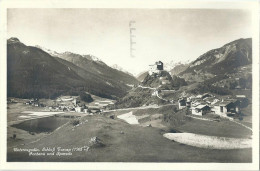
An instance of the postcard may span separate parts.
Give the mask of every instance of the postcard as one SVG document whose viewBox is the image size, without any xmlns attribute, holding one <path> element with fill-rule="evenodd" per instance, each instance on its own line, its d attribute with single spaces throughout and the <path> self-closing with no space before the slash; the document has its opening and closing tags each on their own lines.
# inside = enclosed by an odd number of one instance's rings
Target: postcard
<svg viewBox="0 0 260 171">
<path fill-rule="evenodd" d="M 10 1 L 2 0 L 1 5 L 1 84 L 1 164 L 1 169 L 82 170 L 185 170 L 193 169 L 222 170 L 257 170 L 259 166 L 259 1 L 186 1 L 150 0 L 140 1 L 120 0 L 103 1 L 57 1 L 53 0 L 41 1 Z"/>
</svg>

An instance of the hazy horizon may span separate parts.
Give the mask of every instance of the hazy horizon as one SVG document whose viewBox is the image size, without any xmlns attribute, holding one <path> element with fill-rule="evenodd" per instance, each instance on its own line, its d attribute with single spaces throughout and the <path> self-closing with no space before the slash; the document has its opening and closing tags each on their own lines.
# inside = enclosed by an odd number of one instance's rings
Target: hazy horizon
<svg viewBox="0 0 260 171">
<path fill-rule="evenodd" d="M 176 62 L 192 61 L 209 50 L 223 46 L 225 44 L 240 38 L 251 38 L 251 15 L 250 11 L 234 9 L 8 9 L 7 32 L 8 37 L 16 37 L 25 44 L 33 46 L 38 45 L 61 53 L 67 51 L 80 54 L 90 54 L 99 58 L 111 67 L 114 63 L 135 75 L 143 71 L 148 69 L 148 65 L 160 60 L 166 63 L 172 61 Z M 130 44 L 129 23 L 133 19 L 136 23 L 135 40 L 136 44 L 134 53 L 135 57 L 130 57 Z"/>
</svg>

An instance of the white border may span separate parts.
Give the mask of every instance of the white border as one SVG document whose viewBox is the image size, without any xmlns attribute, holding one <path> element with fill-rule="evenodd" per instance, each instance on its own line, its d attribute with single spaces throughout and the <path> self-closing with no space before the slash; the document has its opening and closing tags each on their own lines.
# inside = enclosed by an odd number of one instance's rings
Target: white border
<svg viewBox="0 0 260 171">
<path fill-rule="evenodd" d="M 259 170 L 259 2 L 256 0 L 221 0 L 217 1 L 209 0 L 198 1 L 192 0 L 188 1 L 184 0 L 106 0 L 76 0 L 72 1 L 58 0 L 0 0 L 0 41 L 1 62 L 0 73 L 2 74 L 0 78 L 1 85 L 0 114 L 0 169 L 17 170 L 62 170 L 126 170 L 186 170 L 190 169 L 195 170 L 207 170 L 211 169 L 216 170 Z M 248 9 L 252 10 L 253 31 L 253 106 L 253 150 L 253 163 L 124 163 L 120 162 L 116 163 L 103 163 L 99 162 L 95 163 L 91 162 L 71 162 L 67 163 L 63 162 L 36 162 L 6 162 L 7 129 L 6 90 L 6 42 L 7 38 L 6 33 L 6 8 L 163 8 L 191 8 L 204 9 L 208 8 L 215 9 Z"/>
</svg>

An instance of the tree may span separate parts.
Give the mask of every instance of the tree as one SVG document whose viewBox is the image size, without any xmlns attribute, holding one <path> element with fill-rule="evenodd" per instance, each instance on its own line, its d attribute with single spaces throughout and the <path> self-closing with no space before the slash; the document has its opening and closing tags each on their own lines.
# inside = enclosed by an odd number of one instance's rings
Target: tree
<svg viewBox="0 0 260 171">
<path fill-rule="evenodd" d="M 80 98 L 82 101 L 89 102 L 87 103 L 93 102 L 93 99 L 90 94 L 88 94 L 84 92 L 80 92 Z"/>
</svg>

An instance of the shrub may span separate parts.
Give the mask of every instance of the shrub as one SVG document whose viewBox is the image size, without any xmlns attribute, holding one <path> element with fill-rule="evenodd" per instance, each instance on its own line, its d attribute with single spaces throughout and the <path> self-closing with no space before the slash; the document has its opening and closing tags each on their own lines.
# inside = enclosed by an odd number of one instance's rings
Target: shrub
<svg viewBox="0 0 260 171">
<path fill-rule="evenodd" d="M 73 126 L 75 126 L 79 124 L 81 122 L 78 120 L 73 120 L 72 123 Z"/>
</svg>

